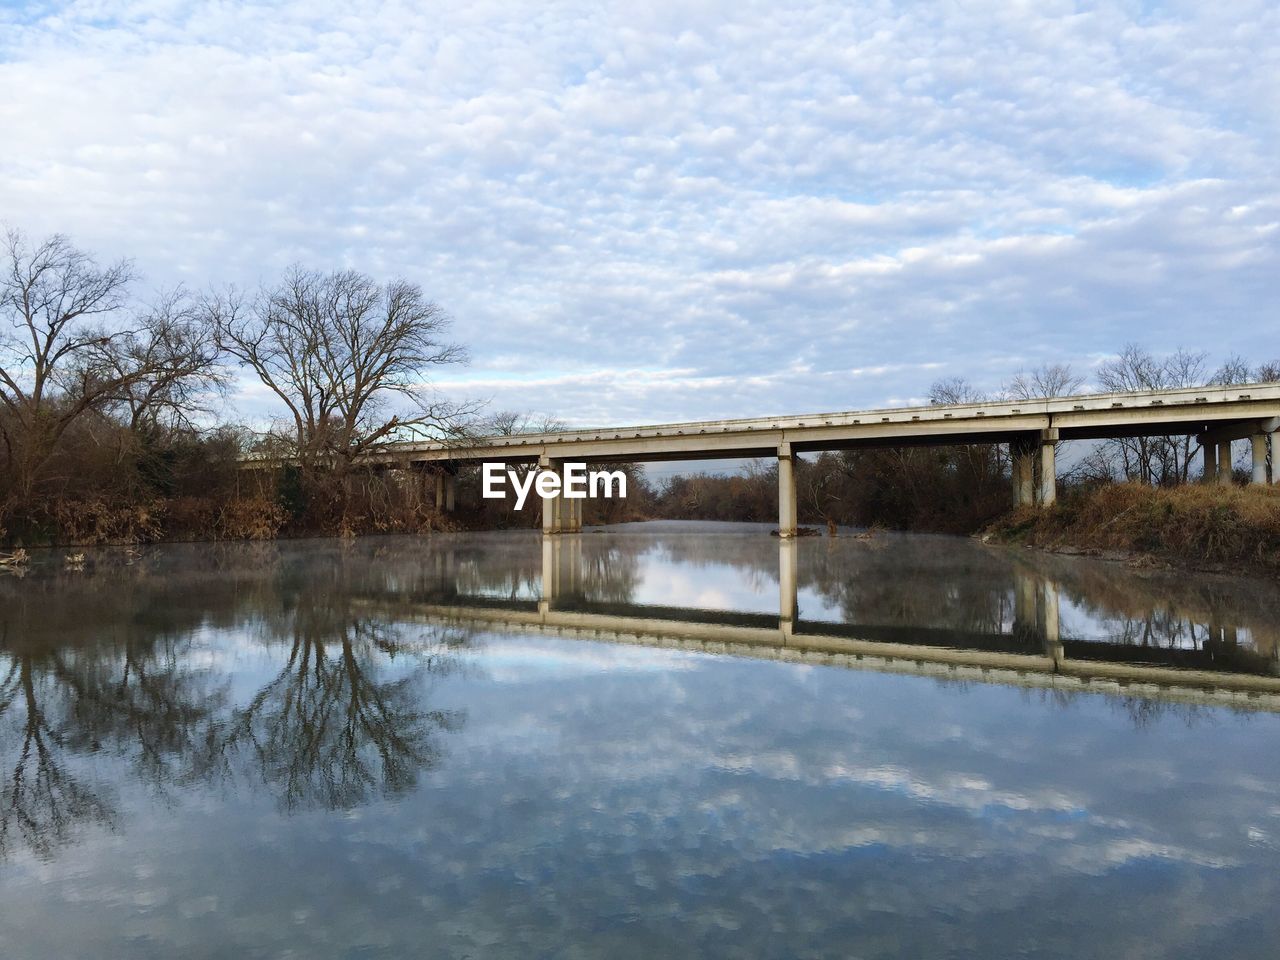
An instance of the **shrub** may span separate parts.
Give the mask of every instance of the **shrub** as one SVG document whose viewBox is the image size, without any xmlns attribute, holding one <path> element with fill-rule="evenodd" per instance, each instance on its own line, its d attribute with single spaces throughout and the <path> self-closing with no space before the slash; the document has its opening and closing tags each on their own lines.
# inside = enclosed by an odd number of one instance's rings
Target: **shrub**
<svg viewBox="0 0 1280 960">
<path fill-rule="evenodd" d="M 288 519 L 287 510 L 274 500 L 264 497 L 235 497 L 220 506 L 212 531 L 213 536 L 220 539 L 263 540 L 275 538 Z"/>
<path fill-rule="evenodd" d="M 997 521 L 988 532 L 997 539 L 1039 546 L 1148 554 L 1167 561 L 1189 564 L 1245 565 L 1280 571 L 1280 490 L 1273 487 L 1198 485 L 1158 488 L 1127 482 L 1070 492 L 1049 509 L 1019 508 Z"/>
</svg>

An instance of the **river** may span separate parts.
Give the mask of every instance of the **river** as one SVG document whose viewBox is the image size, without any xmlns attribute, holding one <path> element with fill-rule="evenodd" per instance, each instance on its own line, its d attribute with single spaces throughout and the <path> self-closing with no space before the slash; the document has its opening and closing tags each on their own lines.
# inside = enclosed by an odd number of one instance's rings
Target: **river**
<svg viewBox="0 0 1280 960">
<path fill-rule="evenodd" d="M 81 563 L 39 553 L 25 576 L 0 576 L 0 947 L 5 958 L 89 957 L 639 957 L 1276 957 L 1280 915 L 1280 590 L 1265 581 L 1134 568 L 932 536 L 852 533 L 780 543 L 763 525 L 659 522 L 546 538 L 529 531 L 245 544 L 198 544 L 87 551 Z"/>
</svg>

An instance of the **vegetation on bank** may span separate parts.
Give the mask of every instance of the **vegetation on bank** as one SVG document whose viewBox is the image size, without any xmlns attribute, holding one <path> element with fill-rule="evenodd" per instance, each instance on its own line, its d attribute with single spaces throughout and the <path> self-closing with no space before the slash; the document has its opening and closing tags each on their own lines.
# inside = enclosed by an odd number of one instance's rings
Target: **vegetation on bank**
<svg viewBox="0 0 1280 960">
<path fill-rule="evenodd" d="M 1068 491 L 1050 508 L 1022 507 L 1003 516 L 988 528 L 985 537 L 999 542 L 1026 545 L 1060 551 L 1078 551 L 1152 560 L 1185 567 L 1251 569 L 1280 574 L 1280 487 L 1193 484 L 1159 488 L 1134 482 L 1077 487 Z"/>
<path fill-rule="evenodd" d="M 318 272 L 296 267 L 250 296 L 231 287 L 198 295 L 176 288 L 144 301 L 134 296 L 135 272 L 127 259 L 103 266 L 59 235 L 35 243 L 11 229 L 0 246 L 0 541 L 14 544 L 131 542 L 198 538 L 266 538 L 280 535 L 426 529 L 442 523 L 419 475 L 368 467 L 395 440 L 453 437 L 464 431 L 468 408 L 447 402 L 431 389 L 430 371 L 465 359 L 465 351 L 447 337 L 451 319 L 414 284 L 397 278 L 383 284 L 355 271 Z M 218 421 L 238 368 L 281 413 L 265 435 Z M 243 470 L 245 456 L 288 466 L 274 470 Z"/>
</svg>

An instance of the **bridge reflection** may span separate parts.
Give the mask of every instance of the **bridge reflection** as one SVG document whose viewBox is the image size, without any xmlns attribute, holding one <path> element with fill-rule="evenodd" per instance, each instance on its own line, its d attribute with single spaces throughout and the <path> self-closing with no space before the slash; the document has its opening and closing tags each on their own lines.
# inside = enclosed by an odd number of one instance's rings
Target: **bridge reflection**
<svg viewBox="0 0 1280 960">
<path fill-rule="evenodd" d="M 1062 605 L 1082 606 L 1079 584 L 1054 577 L 1055 558 L 1011 560 L 1003 572 L 1007 583 L 980 592 L 989 609 L 951 618 L 951 623 L 904 618 L 892 603 L 864 603 L 844 611 L 844 621 L 803 617 L 801 607 L 801 551 L 821 545 L 787 540 L 776 542 L 777 611 L 725 610 L 636 601 L 634 559 L 624 551 L 598 549 L 590 536 L 542 536 L 538 589 L 501 596 L 465 592 L 466 576 L 451 568 L 448 553 L 440 555 L 437 583 L 367 601 L 387 604 L 406 616 L 488 630 L 537 631 L 610 642 L 645 643 L 666 647 L 1033 686 L 1095 691 L 1280 711 L 1280 644 L 1255 622 L 1251 627 L 1223 626 L 1213 608 L 1194 611 L 1199 623 L 1176 616 L 1163 634 L 1174 642 L 1145 642 L 1130 618 L 1116 617 L 1117 629 L 1104 637 L 1081 635 L 1063 627 Z M 813 554 L 806 555 L 807 590 L 815 585 Z M 1148 607 L 1148 626 L 1157 618 Z"/>
</svg>

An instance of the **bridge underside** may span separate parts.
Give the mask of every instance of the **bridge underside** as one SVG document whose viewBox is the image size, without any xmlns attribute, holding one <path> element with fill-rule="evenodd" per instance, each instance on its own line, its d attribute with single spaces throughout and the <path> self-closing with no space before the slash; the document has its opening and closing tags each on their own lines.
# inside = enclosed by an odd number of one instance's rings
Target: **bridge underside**
<svg viewBox="0 0 1280 960">
<path fill-rule="evenodd" d="M 1130 427 L 1112 432 L 1093 429 L 971 432 L 962 434 L 863 438 L 788 444 L 784 439 L 776 447 L 746 446 L 698 451 L 633 454 L 628 457 L 618 453 L 582 457 L 583 461 L 605 465 L 612 462 L 724 459 L 728 457 L 777 458 L 779 490 L 779 535 L 788 537 L 796 535 L 798 514 L 793 459 L 797 454 L 839 450 L 940 446 L 963 444 L 1008 444 L 1012 469 L 1012 498 L 1014 505 L 1048 505 L 1056 500 L 1057 477 L 1056 456 L 1059 443 L 1068 440 L 1088 440 L 1149 436 L 1195 436 L 1203 449 L 1203 480 L 1228 484 L 1232 480 L 1233 434 L 1242 434 L 1251 441 L 1251 483 L 1278 483 L 1276 465 L 1280 460 L 1280 432 L 1263 433 L 1252 423 L 1217 424 L 1218 434 L 1205 422 L 1164 422 L 1145 429 Z M 551 498 L 543 504 L 543 528 L 545 533 L 576 532 L 582 528 L 582 502 Z M 576 457 L 554 457 L 543 455 L 535 459 L 541 470 L 561 471 L 566 462 L 579 462 Z M 490 458 L 512 462 L 535 462 L 532 456 Z"/>
</svg>

